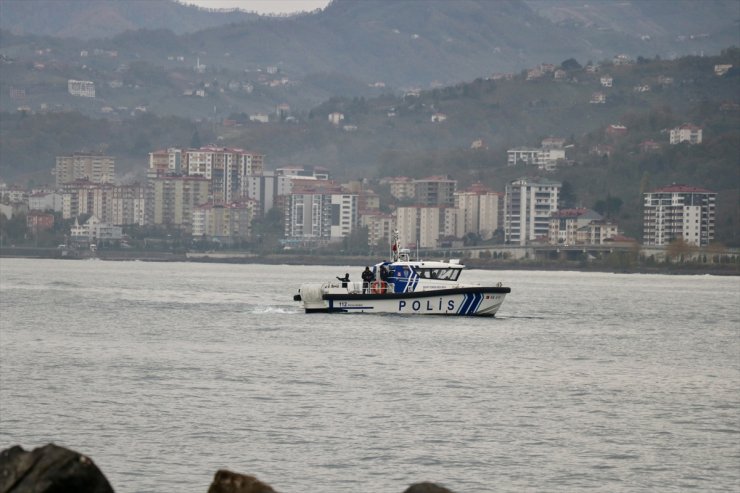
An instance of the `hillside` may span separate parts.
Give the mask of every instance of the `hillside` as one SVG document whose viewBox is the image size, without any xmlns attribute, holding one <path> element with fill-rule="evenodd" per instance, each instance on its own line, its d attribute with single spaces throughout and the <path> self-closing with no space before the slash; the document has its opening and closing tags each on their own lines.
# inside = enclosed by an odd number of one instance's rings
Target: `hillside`
<svg viewBox="0 0 740 493">
<path fill-rule="evenodd" d="M 7 181 L 34 179 L 36 183 L 48 181 L 55 155 L 84 148 L 103 149 L 119 158 L 121 172 L 143 172 L 147 153 L 156 148 L 212 142 L 266 153 L 268 168 L 291 164 L 327 166 L 338 179 L 375 179 L 391 175 L 422 177 L 434 174 L 451 174 L 463 186 L 479 180 L 497 190 L 503 190 L 507 182 L 525 174 L 538 174 L 537 169 L 506 166 L 506 149 L 517 146 L 537 146 L 547 136 L 567 138 L 569 166 L 562 166 L 549 177 L 568 182 L 568 204 L 592 207 L 598 203 L 616 199 L 620 206 L 612 212 L 628 234 L 639 237 L 641 229 L 641 191 L 675 182 L 704 187 L 719 192 L 718 239 L 729 244 L 738 244 L 740 168 L 740 78 L 736 67 L 721 76 L 714 73 L 715 64 L 730 64 L 740 68 L 740 49 L 729 49 L 715 57 L 686 57 L 671 61 L 641 58 L 635 63 L 619 66 L 605 60 L 594 74 L 573 60 L 564 61 L 564 78 L 557 80 L 552 72 L 527 81 L 527 73 L 497 80 L 484 79 L 400 97 L 389 95 L 373 98 L 332 98 L 308 112 L 295 114 L 297 120 L 257 124 L 234 112 L 226 125 L 204 122 L 195 125 L 185 119 L 144 114 L 115 123 L 70 113 L 36 114 L 3 114 L 0 121 L 3 140 L 0 155 L 0 176 Z M 668 144 L 668 130 L 687 122 L 703 127 L 704 143 L 696 146 Z M 330 125 L 326 116 L 335 110 L 345 115 L 341 126 Z M 625 136 L 610 136 L 606 130 L 612 123 L 626 126 Z M 602 104 L 590 103 L 595 92 L 602 92 L 607 100 Z M 612 77 L 612 87 L 602 87 L 601 76 Z M 655 141 L 654 149 L 642 149 L 644 141 Z M 441 114 L 447 119 L 434 123 L 431 116 Z M 475 140 L 482 140 L 481 148 L 470 149 Z"/>
<path fill-rule="evenodd" d="M 256 19 L 257 14 L 235 11 L 215 11 L 207 10 L 169 0 L 126 1 L 118 0 L 0 0 L 0 29 L 8 30 L 18 35 L 26 34 L 49 37 L 86 39 L 101 38 L 119 34 L 128 30 L 151 29 L 168 29 L 177 34 L 192 32 L 230 23 L 250 21 Z"/>
<path fill-rule="evenodd" d="M 138 85 L 154 92 L 150 106 L 164 100 L 156 111 L 191 116 L 173 101 L 184 85 L 204 83 L 214 78 L 253 83 L 269 67 L 275 67 L 288 82 L 264 95 L 234 98 L 215 98 L 216 107 L 235 106 L 241 111 L 253 111 L 283 102 L 305 110 L 334 95 L 368 96 L 368 83 L 383 83 L 388 92 L 401 88 L 454 84 L 499 72 L 514 72 L 540 63 L 574 57 L 582 62 L 610 58 L 617 54 L 670 57 L 690 54 L 717 53 L 724 47 L 740 44 L 740 4 L 734 0 L 623 2 L 599 0 L 586 4 L 572 0 L 423 0 L 335 0 L 320 12 L 286 17 L 263 17 L 237 12 L 211 12 L 169 1 L 79 0 L 0 0 L 1 54 L 29 63 L 55 64 L 66 76 L 92 80 L 103 87 L 133 62 L 144 63 L 167 76 L 170 85 L 146 81 Z M 324 80 L 352 81 L 337 94 L 333 86 L 313 83 L 317 75 Z M 44 78 L 46 68 L 35 76 L 63 94 L 65 86 L 53 78 Z M 119 106 L 120 92 L 110 91 L 104 96 Z M 200 78 L 191 73 L 197 62 L 206 66 Z M 53 92 L 36 91 L 55 99 L 62 96 Z M 64 103 L 80 107 L 79 100 Z"/>
</svg>

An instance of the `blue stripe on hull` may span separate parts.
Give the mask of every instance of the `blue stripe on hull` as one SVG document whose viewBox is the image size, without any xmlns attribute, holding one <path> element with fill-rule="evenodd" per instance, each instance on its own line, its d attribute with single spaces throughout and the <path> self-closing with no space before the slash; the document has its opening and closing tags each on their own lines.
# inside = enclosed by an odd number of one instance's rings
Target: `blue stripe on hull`
<svg viewBox="0 0 740 493">
<path fill-rule="evenodd" d="M 463 302 L 457 312 L 460 315 L 466 315 L 470 302 L 472 298 L 470 294 L 464 294 L 464 297 Z"/>
<path fill-rule="evenodd" d="M 481 293 L 477 293 L 475 294 L 476 300 L 472 305 L 472 307 L 468 314 L 470 315 L 474 315 L 477 311 L 481 304 L 483 299 L 483 294 Z"/>
</svg>

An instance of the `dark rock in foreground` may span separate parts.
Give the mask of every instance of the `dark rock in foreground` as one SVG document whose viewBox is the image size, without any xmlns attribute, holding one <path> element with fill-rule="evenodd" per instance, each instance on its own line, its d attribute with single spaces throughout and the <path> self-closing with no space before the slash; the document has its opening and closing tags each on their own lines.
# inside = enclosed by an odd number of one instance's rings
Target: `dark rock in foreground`
<svg viewBox="0 0 740 493">
<path fill-rule="evenodd" d="M 428 482 L 423 482 L 421 483 L 417 483 L 412 485 L 405 490 L 404 493 L 453 493 L 452 491 L 444 487 Z"/>
<path fill-rule="evenodd" d="M 0 493 L 113 493 L 113 489 L 103 474 L 90 458 L 73 451 L 53 444 L 49 444 L 29 452 L 17 445 L 0 452 Z M 217 471 L 207 493 L 278 493 L 272 487 L 260 481 L 256 477 L 223 470 Z M 403 493 L 453 493 L 451 490 L 433 483 L 423 482 L 410 485 Z"/>
<path fill-rule="evenodd" d="M 274 489 L 268 485 L 260 481 L 255 477 L 236 473 L 226 470 L 219 470 L 215 475 L 214 479 L 209 488 L 208 493 L 276 493 Z"/>
<path fill-rule="evenodd" d="M 113 489 L 105 477 L 92 460 L 85 456 L 65 448 L 50 444 L 28 452 L 18 445 L 0 452 L 0 493 L 113 493 Z"/>
</svg>

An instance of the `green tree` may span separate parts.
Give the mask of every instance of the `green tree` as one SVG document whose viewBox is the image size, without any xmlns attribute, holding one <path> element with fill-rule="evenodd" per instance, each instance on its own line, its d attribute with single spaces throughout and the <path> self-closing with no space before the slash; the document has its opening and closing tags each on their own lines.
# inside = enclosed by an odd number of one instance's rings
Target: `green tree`
<svg viewBox="0 0 740 493">
<path fill-rule="evenodd" d="M 561 68 L 564 70 L 569 71 L 576 70 L 580 70 L 582 67 L 578 62 L 577 60 L 573 58 L 569 58 L 561 63 Z"/>
<path fill-rule="evenodd" d="M 252 238 L 257 248 L 263 251 L 275 252 L 279 247 L 279 242 L 285 235 L 284 217 L 281 209 L 274 207 L 267 212 L 264 216 L 255 218 L 252 222 L 251 226 Z"/>
<path fill-rule="evenodd" d="M 608 198 L 599 200 L 594 204 L 593 209 L 600 214 L 608 218 L 612 218 L 616 217 L 619 213 L 623 204 L 622 199 L 618 197 L 614 197 L 610 195 L 607 195 Z"/>
<path fill-rule="evenodd" d="M 368 237 L 368 227 L 360 227 L 354 229 L 350 234 L 343 239 L 343 244 L 345 252 L 350 253 L 357 253 L 362 254 L 367 253 L 369 240 Z"/>
<path fill-rule="evenodd" d="M 201 145 L 201 140 L 200 135 L 197 129 L 196 129 L 193 134 L 190 143 L 190 147 L 196 149 L 200 148 L 202 144 Z"/>
<path fill-rule="evenodd" d="M 571 182 L 564 180 L 560 191 L 559 196 L 561 208 L 570 208 L 575 207 L 576 201 L 576 197 L 575 193 L 574 188 Z"/>
<path fill-rule="evenodd" d="M 26 214 L 17 214 L 8 219 L 4 214 L 0 214 L 0 234 L 3 238 L 3 243 L 8 242 L 23 242 L 26 238 L 27 229 L 26 218 Z"/>
</svg>

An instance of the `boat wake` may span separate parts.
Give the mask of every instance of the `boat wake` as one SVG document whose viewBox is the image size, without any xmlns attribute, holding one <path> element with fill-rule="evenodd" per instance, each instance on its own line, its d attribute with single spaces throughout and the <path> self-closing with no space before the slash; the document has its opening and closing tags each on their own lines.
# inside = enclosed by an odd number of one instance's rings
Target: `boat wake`
<svg viewBox="0 0 740 493">
<path fill-rule="evenodd" d="M 286 307 L 264 306 L 256 306 L 251 311 L 252 314 L 295 314 L 302 313 L 302 310 L 297 309 L 292 307 Z"/>
</svg>

